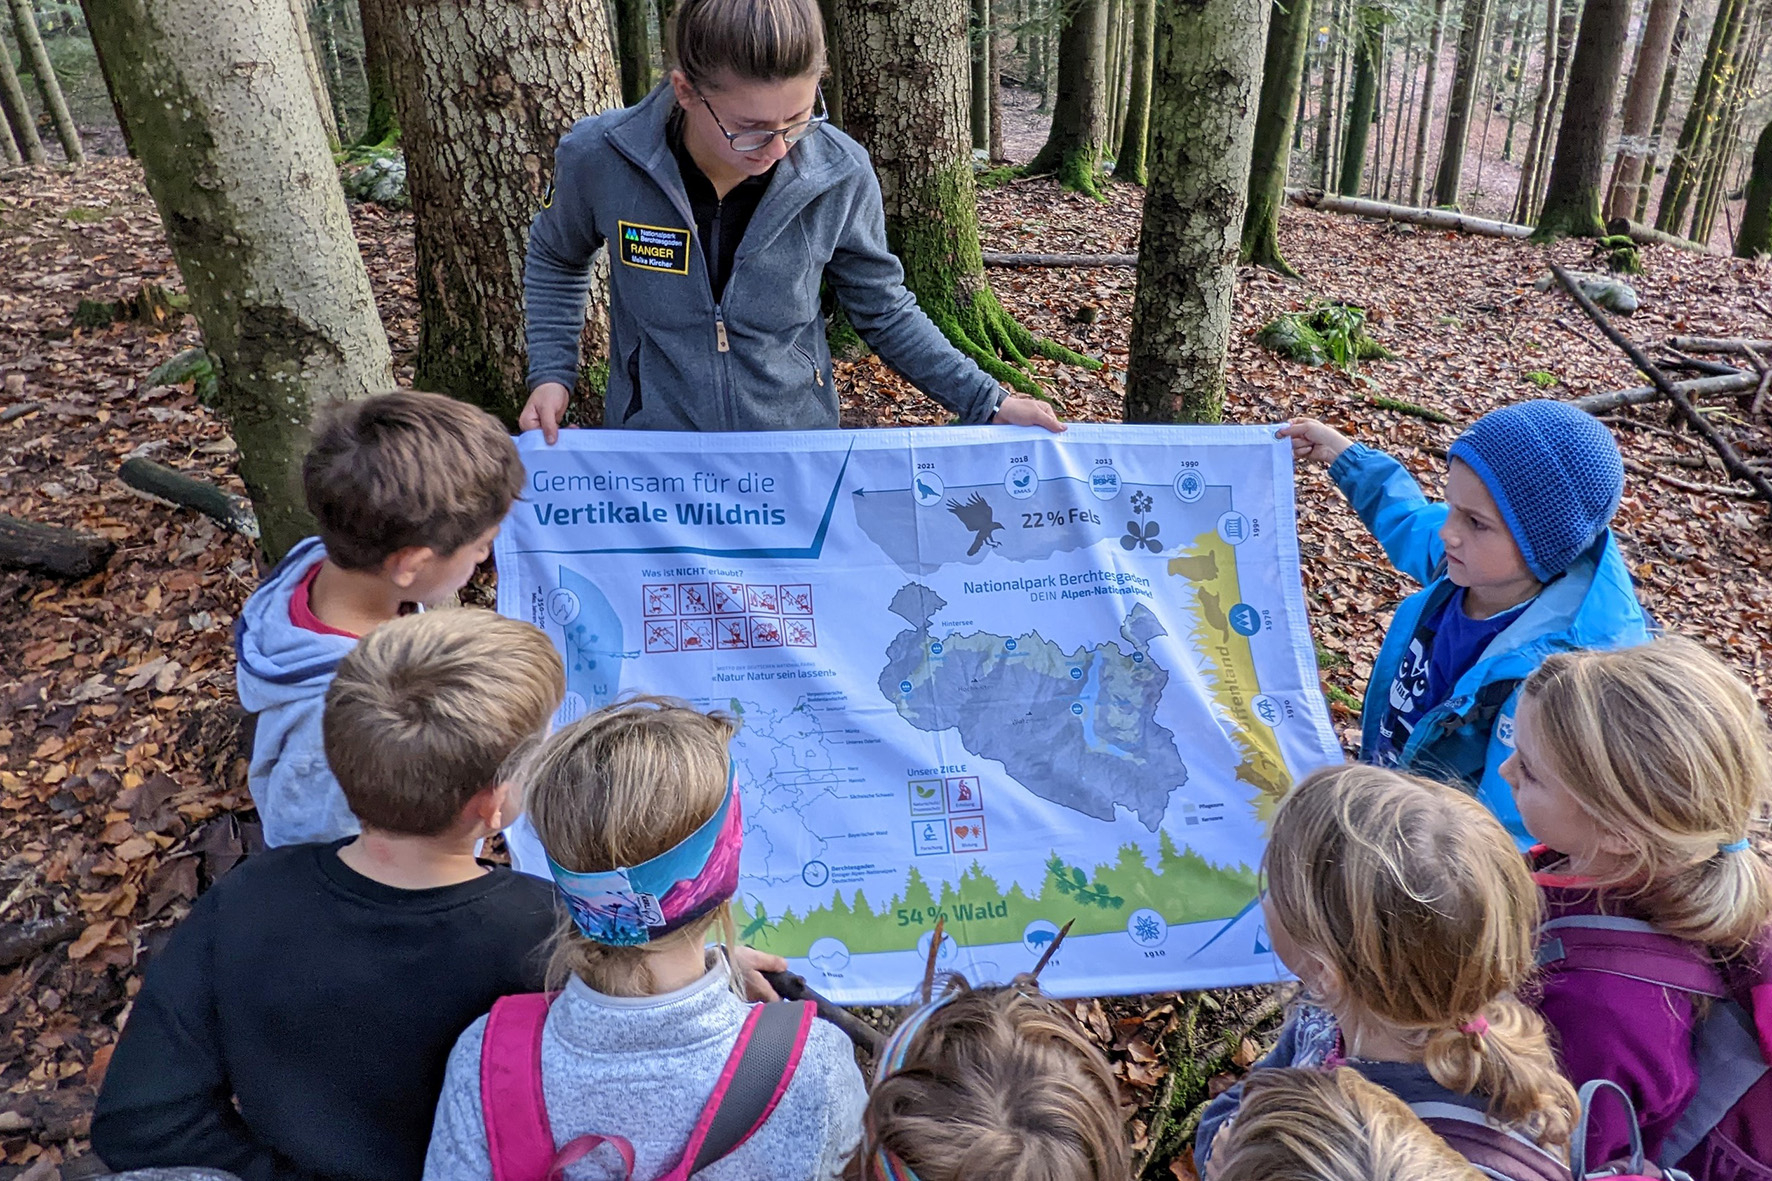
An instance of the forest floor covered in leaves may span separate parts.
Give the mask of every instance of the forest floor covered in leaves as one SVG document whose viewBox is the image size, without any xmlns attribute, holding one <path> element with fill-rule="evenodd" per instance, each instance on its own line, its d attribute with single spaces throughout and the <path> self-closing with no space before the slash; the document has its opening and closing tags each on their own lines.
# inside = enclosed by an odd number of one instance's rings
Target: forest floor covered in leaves
<svg viewBox="0 0 1772 1181">
<path fill-rule="evenodd" d="M 0 1151 L 0 1176 L 81 1153 L 92 1098 L 146 961 L 198 892 L 250 851 L 256 830 L 245 788 L 244 725 L 234 693 L 231 625 L 264 566 L 249 542 L 202 517 L 140 497 L 115 478 L 121 460 L 139 454 L 239 491 L 232 439 L 190 386 L 149 386 L 148 373 L 199 339 L 190 320 L 73 328 L 78 301 L 126 299 L 145 282 L 179 288 L 156 215 L 133 162 L 105 159 L 77 173 L 23 168 L 0 174 L 0 414 L 34 405 L 0 425 L 0 513 L 104 533 L 119 547 L 104 572 L 78 583 L 0 571 Z M 1504 402 L 1535 396 L 1571 397 L 1641 382 L 1563 293 L 1532 290 L 1549 256 L 1571 267 L 1586 264 L 1586 244 L 1533 245 L 1429 233 L 1288 209 L 1280 239 L 1303 282 L 1247 270 L 1239 279 L 1226 420 L 1265 423 L 1311 414 L 1392 450 L 1434 490 L 1457 426 Z M 1611 419 L 1632 469 L 1616 527 L 1647 606 L 1663 624 L 1711 643 L 1771 698 L 1772 570 L 1764 504 L 1705 488 L 1727 483 L 1697 441 L 1661 407 L 1643 407 Z M 1079 1016 L 1110 1051 L 1138 1112 L 1132 1129 L 1139 1146 L 1172 1147 L 1187 1110 L 1250 1061 L 1277 1008 L 1265 989 L 1079 1002 Z M 1299 527 L 1307 593 L 1338 729 L 1351 743 L 1358 698 L 1392 605 L 1410 590 L 1318 470 L 1299 473 Z M 1130 269 L 993 271 L 1002 301 L 1033 330 L 1107 362 L 1100 373 L 1036 362 L 1040 378 L 1072 421 L 1119 419 L 1134 289 Z M 1646 247 L 1641 312 L 1620 324 L 1645 345 L 1675 333 L 1772 338 L 1772 268 Z M 1112 185 L 1105 205 L 1030 179 L 980 194 L 986 249 L 1099 253 L 1135 251 L 1141 191 Z M 1399 354 L 1354 376 L 1279 359 L 1254 342 L 1262 323 L 1323 297 L 1364 306 L 1375 338 Z M 354 222 L 404 381 L 417 334 L 410 215 L 359 205 Z M 848 425 L 939 423 L 946 415 L 870 357 L 837 366 Z M 1712 419 L 1749 459 L 1772 461 L 1772 430 L 1731 398 L 1711 406 Z M 1374 396 L 1413 402 L 1455 420 L 1451 425 L 1377 407 Z"/>
</svg>

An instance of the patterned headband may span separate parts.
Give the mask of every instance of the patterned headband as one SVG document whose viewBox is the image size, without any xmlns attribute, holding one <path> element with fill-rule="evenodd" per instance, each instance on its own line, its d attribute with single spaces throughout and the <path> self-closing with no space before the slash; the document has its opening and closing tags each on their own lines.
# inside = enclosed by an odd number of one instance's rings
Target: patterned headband
<svg viewBox="0 0 1772 1181">
<path fill-rule="evenodd" d="M 874 1082 L 876 1086 L 903 1068 L 912 1043 L 930 1018 L 943 1007 L 964 993 L 957 989 L 923 1005 L 906 1017 L 882 1048 L 876 1065 Z M 873 1162 L 878 1181 L 918 1181 L 916 1174 L 898 1158 L 883 1147 L 875 1147 Z"/>
<path fill-rule="evenodd" d="M 708 914 L 736 894 L 743 829 L 735 768 L 729 762 L 728 787 L 719 809 L 708 820 L 675 847 L 637 866 L 585 873 L 567 870 L 548 857 L 550 872 L 578 930 L 589 940 L 611 946 L 638 946 L 657 940 Z"/>
</svg>

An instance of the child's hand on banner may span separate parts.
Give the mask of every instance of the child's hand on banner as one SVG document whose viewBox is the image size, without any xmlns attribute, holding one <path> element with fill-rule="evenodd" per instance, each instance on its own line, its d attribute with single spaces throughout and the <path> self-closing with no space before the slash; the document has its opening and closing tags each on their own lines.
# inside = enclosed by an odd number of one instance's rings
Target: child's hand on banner
<svg viewBox="0 0 1772 1181">
<path fill-rule="evenodd" d="M 1292 439 L 1294 459 L 1332 463 L 1352 445 L 1352 441 L 1333 428 L 1315 419 L 1300 418 L 1292 420 L 1277 432 L 1277 437 Z"/>
</svg>

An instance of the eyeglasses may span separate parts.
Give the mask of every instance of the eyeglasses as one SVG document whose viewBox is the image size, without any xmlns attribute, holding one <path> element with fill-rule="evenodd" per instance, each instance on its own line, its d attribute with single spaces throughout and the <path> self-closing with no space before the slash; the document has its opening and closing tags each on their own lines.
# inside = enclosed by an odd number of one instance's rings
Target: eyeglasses
<svg viewBox="0 0 1772 1181">
<path fill-rule="evenodd" d="M 697 96 L 708 110 L 720 132 L 735 152 L 750 153 L 767 148 L 778 135 L 788 145 L 793 146 L 830 119 L 820 85 L 815 90 L 814 114 L 808 119 L 779 129 L 746 131 L 734 133 L 727 130 L 706 98 L 697 90 Z"/>
</svg>

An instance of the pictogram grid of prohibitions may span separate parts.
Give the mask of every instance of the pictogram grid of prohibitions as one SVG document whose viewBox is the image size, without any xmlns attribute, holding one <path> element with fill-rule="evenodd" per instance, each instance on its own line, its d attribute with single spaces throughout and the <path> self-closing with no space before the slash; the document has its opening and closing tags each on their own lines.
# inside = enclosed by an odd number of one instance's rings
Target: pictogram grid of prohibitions
<svg viewBox="0 0 1772 1181">
<path fill-rule="evenodd" d="M 773 648 L 812 648 L 817 646 L 812 587 L 807 584 L 765 584 L 719 581 L 648 583 L 642 586 L 642 627 L 646 654 Z"/>
</svg>

